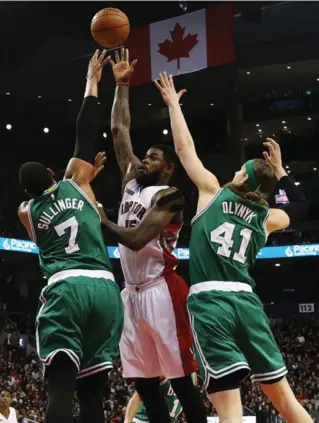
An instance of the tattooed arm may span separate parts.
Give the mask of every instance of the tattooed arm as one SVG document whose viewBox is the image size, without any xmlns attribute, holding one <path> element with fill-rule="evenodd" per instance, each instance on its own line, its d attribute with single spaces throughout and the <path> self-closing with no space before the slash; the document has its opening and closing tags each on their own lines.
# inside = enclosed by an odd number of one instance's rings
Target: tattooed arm
<svg viewBox="0 0 319 423">
<path fill-rule="evenodd" d="M 123 178 L 122 189 L 129 180 L 134 178 L 136 167 L 142 162 L 134 155 L 130 134 L 130 130 L 131 120 L 129 106 L 129 80 L 134 70 L 137 61 L 136 60 L 129 64 L 129 54 L 128 50 L 122 48 L 120 54 L 116 51 L 115 54 L 115 62 L 111 61 L 113 72 L 117 85 L 111 115 L 111 126 L 114 148 L 118 164 L 120 168 Z"/>
</svg>

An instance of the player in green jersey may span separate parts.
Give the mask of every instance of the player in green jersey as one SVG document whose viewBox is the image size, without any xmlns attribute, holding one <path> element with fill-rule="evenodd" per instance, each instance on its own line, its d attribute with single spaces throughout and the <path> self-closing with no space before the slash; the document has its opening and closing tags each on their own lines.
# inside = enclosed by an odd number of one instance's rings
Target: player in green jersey
<svg viewBox="0 0 319 423">
<path fill-rule="evenodd" d="M 254 282 L 248 273 L 259 251 L 265 244 L 267 237 L 271 232 L 287 228 L 306 212 L 307 206 L 304 196 L 289 178 L 282 166 L 280 146 L 273 140 L 268 138 L 265 146 L 264 159 L 253 159 L 244 164 L 236 174 L 232 182 L 221 188 L 216 177 L 204 167 L 197 155 L 194 144 L 178 101 L 185 90 L 176 93 L 172 77 L 163 73 L 156 85 L 169 109 L 175 149 L 184 168 L 199 190 L 197 213 L 193 220 L 190 247 L 190 266 L 191 286 L 188 303 L 197 354 L 205 387 L 222 423 L 242 423 L 242 409 L 239 386 L 251 371 L 253 380 L 259 382 L 263 390 L 283 417 L 290 423 L 307 423 L 313 421 L 295 397 L 285 377 L 287 371 L 259 299 L 253 291 Z M 267 199 L 272 193 L 277 183 L 285 190 L 290 201 L 284 210 L 269 208 Z"/>
<path fill-rule="evenodd" d="M 182 411 L 182 407 L 179 400 L 173 390 L 170 381 L 163 376 L 161 377 L 160 388 L 161 394 L 163 395 L 168 406 L 171 422 L 172 423 L 176 422 L 178 417 Z M 135 392 L 129 402 L 126 409 L 125 419 L 124 423 L 148 423 L 149 421 L 147 413 L 144 405 L 140 397 L 137 392 Z"/>
<path fill-rule="evenodd" d="M 77 121 L 75 152 L 67 167 L 64 180 L 56 182 L 51 171 L 39 162 L 29 162 L 22 165 L 19 174 L 20 183 L 32 200 L 22 203 L 19 209 L 19 218 L 27 230 L 30 237 L 39 246 L 39 257 L 41 270 L 48 280 L 48 284 L 40 293 L 40 306 L 36 321 L 36 337 L 38 354 L 45 367 L 49 399 L 45 423 L 69 423 L 73 422 L 72 411 L 72 402 L 74 391 L 78 394 L 81 423 L 104 423 L 104 417 L 102 401 L 102 388 L 107 379 L 107 373 L 118 353 L 118 347 L 123 325 L 123 309 L 119 290 L 114 278 L 102 235 L 99 214 L 95 205 L 96 201 L 90 183 L 103 167 L 105 159 L 104 154 L 99 154 L 95 160 L 99 139 L 97 94 L 103 67 L 107 61 L 104 51 L 100 56 L 98 50 L 91 60 L 88 69 L 86 88 L 84 99 Z"/>
</svg>

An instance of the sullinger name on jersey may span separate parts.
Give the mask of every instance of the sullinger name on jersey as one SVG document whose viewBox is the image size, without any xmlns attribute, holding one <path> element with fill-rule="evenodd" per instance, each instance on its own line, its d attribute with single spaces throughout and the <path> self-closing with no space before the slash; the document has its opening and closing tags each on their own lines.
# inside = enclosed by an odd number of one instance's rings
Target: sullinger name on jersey
<svg viewBox="0 0 319 423">
<path fill-rule="evenodd" d="M 226 202 L 225 200 L 222 204 L 222 208 L 224 213 L 227 214 L 232 214 L 237 216 L 243 218 L 246 222 L 251 223 L 252 218 L 256 216 L 256 213 L 255 213 L 249 208 L 240 203 Z"/>
<path fill-rule="evenodd" d="M 49 229 L 49 226 L 55 217 L 65 210 L 70 209 L 78 210 L 83 212 L 84 201 L 80 200 L 76 198 L 64 198 L 66 199 L 61 199 L 52 203 L 52 204 L 46 211 L 42 213 L 39 219 L 37 226 L 38 229 L 47 230 Z"/>
</svg>

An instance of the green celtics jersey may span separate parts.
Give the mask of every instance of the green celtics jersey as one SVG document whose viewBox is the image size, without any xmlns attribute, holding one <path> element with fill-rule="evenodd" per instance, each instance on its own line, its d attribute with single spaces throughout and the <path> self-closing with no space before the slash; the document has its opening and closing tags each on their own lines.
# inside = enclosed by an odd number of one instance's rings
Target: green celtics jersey
<svg viewBox="0 0 319 423">
<path fill-rule="evenodd" d="M 170 411 L 171 423 L 176 422 L 177 418 L 181 412 L 182 408 L 180 403 L 172 388 L 169 380 L 165 379 L 165 380 L 161 382 L 161 392 L 164 396 L 168 405 L 169 413 Z M 138 411 L 138 412 L 132 422 L 140 423 L 138 422 L 148 422 L 148 418 L 145 407 L 142 402 Z"/>
<path fill-rule="evenodd" d="M 103 239 L 99 214 L 94 204 L 78 186 L 74 181 L 68 179 L 59 182 L 44 192 L 42 196 L 31 200 L 29 204 L 29 218 L 34 238 L 39 250 L 40 267 L 44 275 L 48 278 L 60 271 L 74 269 L 103 270 L 111 271 L 111 265 Z"/>
<path fill-rule="evenodd" d="M 192 285 L 210 281 L 241 282 L 254 287 L 255 283 L 249 274 L 250 267 L 254 264 L 257 254 L 265 244 L 267 237 L 265 225 L 269 211 L 268 207 L 251 202 L 245 201 L 229 188 L 225 187 L 219 190 L 212 200 L 198 215 L 193 218 L 190 246 L 190 276 Z"/>
</svg>

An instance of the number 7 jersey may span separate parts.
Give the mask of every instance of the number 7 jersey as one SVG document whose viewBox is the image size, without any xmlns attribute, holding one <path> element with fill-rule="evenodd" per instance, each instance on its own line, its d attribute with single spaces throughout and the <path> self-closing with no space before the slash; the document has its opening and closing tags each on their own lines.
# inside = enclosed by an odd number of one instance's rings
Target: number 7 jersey
<svg viewBox="0 0 319 423">
<path fill-rule="evenodd" d="M 269 207 L 244 200 L 229 188 L 225 187 L 219 190 L 208 205 L 193 218 L 190 245 L 190 276 L 192 285 L 204 282 L 216 281 L 248 283 L 252 288 L 256 284 L 249 274 L 249 270 L 254 263 L 258 253 L 265 244 L 267 239 L 266 222 L 269 212 Z"/>
<path fill-rule="evenodd" d="M 68 179 L 59 182 L 44 192 L 42 196 L 31 200 L 29 204 L 29 219 L 34 239 L 39 249 L 39 259 L 42 272 L 48 278 L 63 270 L 77 269 L 100 270 L 106 270 L 111 271 L 111 266 L 102 235 L 99 213 L 93 203 L 74 181 Z"/>
</svg>

